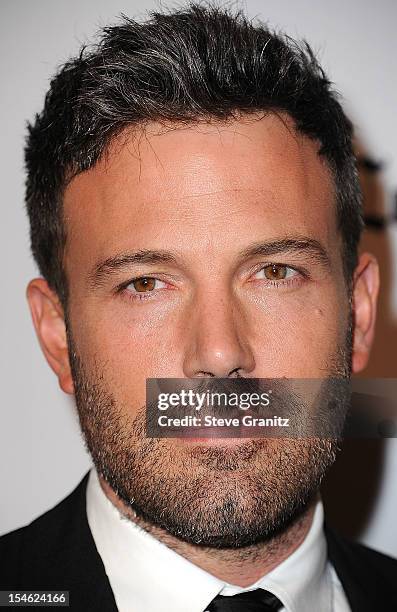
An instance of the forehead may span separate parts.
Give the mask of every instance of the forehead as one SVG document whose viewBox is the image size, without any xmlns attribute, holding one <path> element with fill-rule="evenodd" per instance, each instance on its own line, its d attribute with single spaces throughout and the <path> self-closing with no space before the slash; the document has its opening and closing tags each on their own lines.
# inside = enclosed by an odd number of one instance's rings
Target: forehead
<svg viewBox="0 0 397 612">
<path fill-rule="evenodd" d="M 132 248 L 170 248 L 171 235 L 179 249 L 199 252 L 210 235 L 218 237 L 219 247 L 224 250 L 241 247 L 249 235 L 265 233 L 269 238 L 292 233 L 309 234 L 328 243 L 334 239 L 336 230 L 334 185 L 326 161 L 318 153 L 318 143 L 297 132 L 290 117 L 271 114 L 263 117 L 243 117 L 239 120 L 182 125 L 165 125 L 150 123 L 140 130 L 126 130 L 114 141 L 104 157 L 91 169 L 75 177 L 67 187 L 64 200 L 64 213 L 67 233 L 66 268 L 73 266 L 73 259 L 78 256 L 79 264 L 88 264 L 95 257 L 113 256 L 115 252 Z M 192 232 L 196 238 L 192 244 Z"/>
</svg>

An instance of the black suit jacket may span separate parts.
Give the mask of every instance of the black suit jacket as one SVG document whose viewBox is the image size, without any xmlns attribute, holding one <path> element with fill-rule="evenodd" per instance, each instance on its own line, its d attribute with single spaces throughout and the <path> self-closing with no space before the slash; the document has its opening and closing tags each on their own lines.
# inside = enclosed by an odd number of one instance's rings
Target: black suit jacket
<svg viewBox="0 0 397 612">
<path fill-rule="evenodd" d="M 86 517 L 86 497 L 87 473 L 75 490 L 56 506 L 27 526 L 0 537 L 0 590 L 66 590 L 70 592 L 70 610 L 82 612 L 117 612 L 115 601 L 102 561 L 96 549 Z M 345 591 L 353 612 L 397 612 L 397 560 L 391 558 L 357 543 L 347 541 L 326 526 L 325 529 L 330 559 L 334 566 Z M 322 612 L 320 610 L 306 612 Z"/>
</svg>

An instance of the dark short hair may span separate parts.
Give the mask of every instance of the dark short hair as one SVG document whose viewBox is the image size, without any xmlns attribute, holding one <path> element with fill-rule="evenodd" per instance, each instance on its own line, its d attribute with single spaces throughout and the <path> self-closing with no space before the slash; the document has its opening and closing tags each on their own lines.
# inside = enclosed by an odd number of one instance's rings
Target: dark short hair
<svg viewBox="0 0 397 612">
<path fill-rule="evenodd" d="M 66 236 L 62 210 L 63 193 L 71 178 L 95 165 L 107 149 L 111 141 L 127 126 L 142 125 L 149 121 L 192 122 L 215 118 L 221 120 L 232 119 L 244 113 L 265 112 L 285 112 L 294 119 L 297 130 L 320 143 L 319 153 L 327 160 L 335 182 L 337 220 L 343 243 L 343 261 L 346 278 L 350 281 L 357 262 L 357 248 L 362 228 L 361 195 L 352 146 L 352 126 L 327 78 L 306 42 L 297 42 L 285 35 L 272 31 L 262 22 L 253 23 L 239 10 L 233 13 L 228 8 L 192 3 L 184 8 L 161 13 L 153 11 L 146 22 L 140 23 L 122 15 L 120 24 L 103 28 L 98 42 L 93 48 L 83 48 L 78 56 L 65 64 L 52 80 L 42 111 L 29 126 L 25 155 L 27 173 L 26 202 L 30 223 L 32 252 L 41 273 L 65 304 L 68 288 L 62 262 Z"/>
</svg>

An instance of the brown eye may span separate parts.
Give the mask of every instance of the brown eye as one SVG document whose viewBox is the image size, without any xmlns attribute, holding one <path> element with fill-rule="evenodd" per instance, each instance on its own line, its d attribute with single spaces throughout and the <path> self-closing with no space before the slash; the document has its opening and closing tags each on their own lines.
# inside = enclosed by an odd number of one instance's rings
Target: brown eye
<svg viewBox="0 0 397 612">
<path fill-rule="evenodd" d="M 134 288 L 137 292 L 149 292 L 154 290 L 155 288 L 156 279 L 155 278 L 145 277 L 141 277 L 131 282 Z"/>
<path fill-rule="evenodd" d="M 269 280 L 284 280 L 287 276 L 288 266 L 280 264 L 271 264 L 264 267 L 263 269 L 265 277 Z"/>
</svg>

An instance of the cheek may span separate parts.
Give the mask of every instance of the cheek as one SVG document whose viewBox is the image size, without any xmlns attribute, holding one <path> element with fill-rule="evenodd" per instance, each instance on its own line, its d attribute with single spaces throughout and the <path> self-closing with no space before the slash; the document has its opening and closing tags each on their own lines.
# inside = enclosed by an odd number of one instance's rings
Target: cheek
<svg viewBox="0 0 397 612">
<path fill-rule="evenodd" d="M 330 367 L 339 347 L 345 345 L 347 326 L 347 311 L 340 307 L 341 295 L 336 291 L 330 291 L 322 298 L 318 295 L 303 295 L 279 299 L 277 303 L 271 304 L 267 303 L 266 308 L 255 308 L 255 317 L 251 344 L 254 348 L 259 376 L 271 373 L 275 377 L 285 376 L 293 378 L 322 377 Z"/>
<path fill-rule="evenodd" d="M 131 406 L 131 402 L 138 407 L 144 405 L 146 392 L 146 378 L 155 377 L 173 377 L 178 371 L 176 367 L 178 360 L 181 344 L 177 337 L 177 315 L 159 315 L 145 316 L 143 307 L 135 316 L 128 308 L 119 309 L 102 307 L 87 304 L 71 322 L 77 350 L 83 362 L 90 371 L 103 371 L 109 390 L 119 401 Z"/>
</svg>

